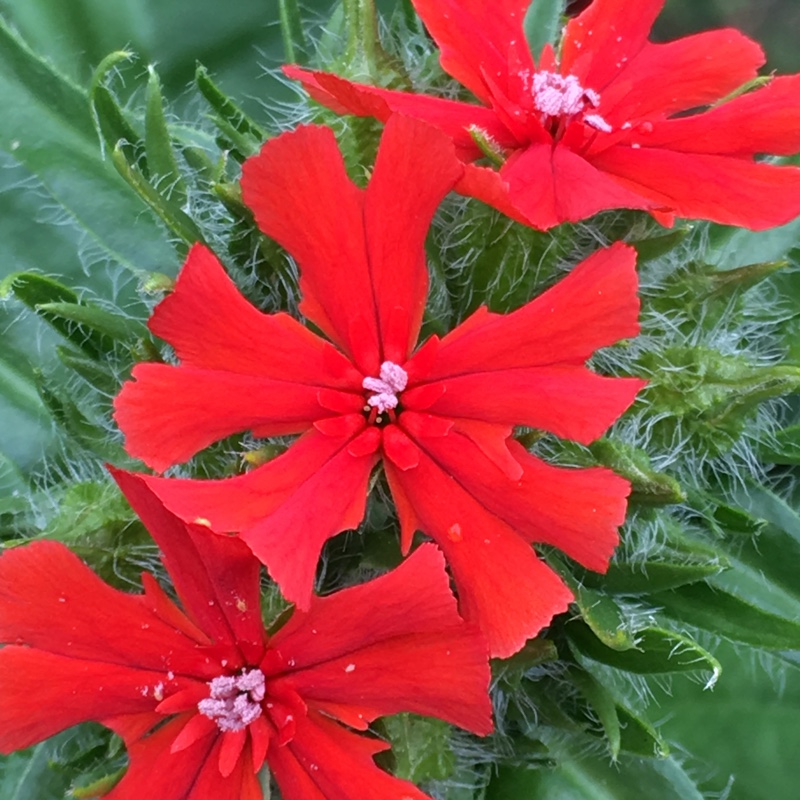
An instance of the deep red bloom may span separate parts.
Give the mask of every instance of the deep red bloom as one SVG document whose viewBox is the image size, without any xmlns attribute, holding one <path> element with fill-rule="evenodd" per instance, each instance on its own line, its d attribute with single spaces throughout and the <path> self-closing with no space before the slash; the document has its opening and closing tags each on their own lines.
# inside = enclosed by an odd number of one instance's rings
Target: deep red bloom
<svg viewBox="0 0 800 800">
<path fill-rule="evenodd" d="M 531 0 L 411 0 L 441 50 L 441 67 L 475 94 L 483 106 L 356 84 L 326 73 L 286 67 L 286 74 L 301 81 L 315 99 L 337 111 L 386 119 L 395 111 L 431 122 L 453 137 L 462 158 L 469 163 L 483 156 L 469 132 L 473 128 L 493 142 L 504 161 L 499 170 L 470 165 L 457 188 L 534 227 L 544 230 L 562 222 L 581 220 L 601 210 L 615 208 L 647 209 L 669 225 L 674 214 L 757 229 L 783 224 L 800 214 L 800 169 L 753 162 L 757 154 L 789 155 L 800 151 L 800 76 L 774 78 L 767 86 L 698 114 L 698 108 L 713 104 L 754 78 L 765 59 L 759 46 L 734 29 L 714 30 L 660 45 L 648 42 L 648 33 L 665 0 L 597 0 L 565 26 L 559 64 L 548 46 L 535 66 L 521 24 Z"/>
<path fill-rule="evenodd" d="M 184 609 L 174 604 L 150 575 L 143 574 L 144 595 L 130 595 L 109 587 L 61 543 L 42 541 L 5 552 L 0 559 L 0 642 L 7 643 L 0 651 L 0 753 L 29 746 L 81 721 L 98 721 L 120 734 L 127 744 L 131 764 L 123 780 L 106 796 L 111 800 L 262 800 L 258 772 L 265 759 L 286 800 L 422 800 L 427 796 L 411 784 L 380 771 L 371 758 L 389 745 L 346 729 L 341 723 L 361 731 L 377 716 L 405 711 L 433 715 L 482 734 L 492 731 L 487 656 L 483 639 L 460 620 L 440 552 L 430 544 L 419 549 L 399 568 L 370 582 L 310 601 L 307 611 L 297 611 L 274 636 L 268 638 L 261 621 L 258 562 L 238 538 L 215 536 L 185 523 L 167 511 L 138 476 L 117 471 L 116 480 L 157 541 Z"/>
<path fill-rule="evenodd" d="M 331 130 L 306 126 L 272 140 L 244 166 L 243 193 L 261 228 L 294 255 L 301 269 L 302 311 L 334 344 L 325 341 L 285 314 L 263 315 L 244 300 L 211 253 L 199 245 L 192 250 L 173 293 L 156 308 L 149 327 L 174 347 L 182 365 L 139 364 L 116 400 L 116 415 L 131 454 L 159 470 L 187 458 L 216 439 L 246 429 L 258 436 L 303 433 L 285 454 L 247 474 L 219 481 L 148 478 L 148 483 L 173 512 L 222 532 L 235 530 L 265 564 L 287 598 L 304 608 L 309 601 L 321 548 L 329 538 L 362 522 L 371 471 L 381 456 L 401 522 L 404 553 L 418 528 L 432 537 L 443 550 L 456 580 L 463 615 L 481 625 L 494 655 L 511 655 L 573 599 L 557 575 L 534 554 L 530 542 L 553 544 L 589 568 L 603 571 L 618 540 L 617 527 L 624 519 L 629 483 L 605 469 L 566 469 L 546 465 L 511 438 L 514 425 L 532 426 L 587 444 L 598 436 L 630 405 L 642 381 L 598 376 L 583 365 L 595 350 L 638 332 L 634 250 L 622 244 L 596 253 L 545 294 L 506 317 L 481 309 L 443 339 L 432 337 L 415 351 L 425 304 L 428 278 L 422 246 L 434 209 L 462 172 L 448 137 L 422 123 L 398 115 L 388 122 L 368 189 L 361 191 L 349 180 Z"/>
</svg>

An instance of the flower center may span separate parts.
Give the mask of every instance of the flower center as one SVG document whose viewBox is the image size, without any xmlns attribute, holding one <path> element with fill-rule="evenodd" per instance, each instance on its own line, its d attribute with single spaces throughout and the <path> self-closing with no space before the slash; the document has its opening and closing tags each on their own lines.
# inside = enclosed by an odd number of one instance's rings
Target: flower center
<svg viewBox="0 0 800 800">
<path fill-rule="evenodd" d="M 210 696 L 197 703 L 199 712 L 214 721 L 223 732 L 230 732 L 242 730 L 262 715 L 262 702 L 265 696 L 265 676 L 258 667 L 250 670 L 245 670 L 238 676 L 220 676 L 209 682 Z"/>
<path fill-rule="evenodd" d="M 579 116 L 584 123 L 596 129 L 607 133 L 613 130 L 600 114 L 592 112 L 600 105 L 600 96 L 595 90 L 584 88 L 576 77 L 572 75 L 563 76 L 549 71 L 540 71 L 532 74 L 528 73 L 523 75 L 523 79 L 531 92 L 534 106 L 544 116 L 543 122 L 546 127 L 553 127 L 547 123 L 569 121 Z"/>
<path fill-rule="evenodd" d="M 408 381 L 408 375 L 402 367 L 390 361 L 385 361 L 381 366 L 379 378 L 370 377 L 364 378 L 362 387 L 372 393 L 367 400 L 367 404 L 381 413 L 394 409 L 398 404 L 398 393 L 405 389 Z"/>
</svg>

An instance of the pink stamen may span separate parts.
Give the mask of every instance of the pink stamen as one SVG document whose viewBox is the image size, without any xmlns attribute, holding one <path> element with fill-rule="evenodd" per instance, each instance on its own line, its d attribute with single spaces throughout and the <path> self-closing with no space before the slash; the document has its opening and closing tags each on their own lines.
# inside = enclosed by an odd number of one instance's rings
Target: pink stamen
<svg viewBox="0 0 800 800">
<path fill-rule="evenodd" d="M 611 132 L 612 128 L 600 114 L 586 112 L 600 105 L 600 96 L 595 90 L 584 88 L 576 76 L 570 75 L 564 76 L 546 70 L 534 73 L 531 83 L 530 76 L 523 76 L 525 86 L 531 85 L 534 107 L 548 118 L 569 119 L 580 116 L 587 125 L 603 132 Z"/>
<path fill-rule="evenodd" d="M 236 676 L 220 676 L 214 679 L 208 684 L 210 688 L 210 696 L 200 701 L 197 706 L 200 713 L 213 720 L 223 732 L 241 731 L 263 714 L 261 703 L 266 695 L 265 677 L 260 669 L 255 668 Z"/>
<path fill-rule="evenodd" d="M 378 413 L 383 413 L 397 407 L 398 403 L 397 394 L 406 388 L 408 380 L 408 375 L 402 367 L 390 361 L 385 361 L 381 366 L 379 378 L 369 377 L 363 379 L 362 387 L 373 393 L 367 400 L 368 405 L 377 409 Z"/>
</svg>

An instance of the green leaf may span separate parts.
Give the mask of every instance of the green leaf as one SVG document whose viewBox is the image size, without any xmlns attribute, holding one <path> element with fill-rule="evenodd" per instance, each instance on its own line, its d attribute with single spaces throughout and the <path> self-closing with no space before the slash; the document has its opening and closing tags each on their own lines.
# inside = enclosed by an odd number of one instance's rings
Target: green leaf
<svg viewBox="0 0 800 800">
<path fill-rule="evenodd" d="M 710 672 L 709 687 L 715 683 L 721 671 L 721 665 L 712 655 L 687 636 L 660 628 L 650 627 L 636 633 L 636 648 L 618 652 L 605 646 L 586 625 L 578 621 L 573 621 L 566 628 L 571 643 L 579 655 L 587 656 L 597 662 L 622 670 L 638 674 L 657 674 L 677 672 Z"/>
<path fill-rule="evenodd" d="M 682 553 L 666 551 L 660 551 L 657 559 L 632 562 L 613 562 L 605 575 L 587 572 L 583 579 L 585 583 L 612 594 L 646 594 L 676 588 L 680 586 L 699 581 L 718 574 L 728 566 L 728 562 L 721 556 L 714 559 L 697 560 Z"/>
<path fill-rule="evenodd" d="M 81 301 L 75 292 L 54 279 L 34 273 L 24 273 L 18 272 L 7 276 L 0 284 L 0 297 L 6 297 L 11 294 L 37 313 L 61 335 L 92 357 L 97 357 L 103 352 L 103 343 L 95 336 L 90 335 L 72 322 L 41 308 L 51 303 L 67 303 L 76 304 Z"/>
<path fill-rule="evenodd" d="M 697 511 L 713 531 L 719 535 L 732 534 L 737 535 L 744 534 L 743 538 L 758 535 L 766 526 L 765 521 L 756 517 L 744 509 L 732 505 L 728 502 L 712 494 L 693 489 L 689 496 L 689 501 L 692 508 Z"/>
<path fill-rule="evenodd" d="M 759 456 L 764 460 L 772 463 L 795 466 L 800 465 L 800 425 L 792 425 L 778 432 L 775 436 L 773 441 L 763 445 L 759 450 Z"/>
<path fill-rule="evenodd" d="M 724 677 L 713 690 L 699 697 L 698 687 L 688 682 L 674 682 L 669 694 L 658 699 L 659 716 L 664 720 L 661 727 L 670 740 L 680 742 L 683 750 L 692 755 L 692 763 L 705 778 L 702 788 L 707 792 L 707 797 L 725 797 L 729 776 L 734 776 L 730 800 L 797 800 L 797 746 L 800 727 L 800 671 L 784 671 L 776 682 L 776 675 L 756 667 L 733 646 L 723 644 L 717 652 L 725 665 Z"/>
<path fill-rule="evenodd" d="M 3 470 L 10 481 L 12 474 L 25 473 L 41 458 L 52 437 L 47 411 L 38 394 L 33 376 L 23 369 L 23 362 L 16 358 L 11 350 L 0 354 L 0 433 L 4 465 Z"/>
<path fill-rule="evenodd" d="M 200 92 L 216 113 L 215 122 L 223 133 L 232 143 L 236 149 L 236 155 L 239 160 L 243 160 L 257 152 L 263 142 L 268 138 L 266 132 L 248 117 L 232 99 L 223 93 L 217 85 L 211 80 L 205 67 L 198 65 L 195 75 L 195 82 Z"/>
<path fill-rule="evenodd" d="M 110 89 L 103 83 L 107 73 L 121 62 L 135 58 L 134 54 L 127 51 L 117 51 L 105 57 L 96 70 L 90 85 L 89 98 L 93 117 L 99 138 L 105 149 L 112 151 L 118 146 L 125 150 L 127 160 L 136 161 L 142 153 L 143 142 L 139 133 L 131 124 Z M 144 174 L 148 175 L 147 162 L 142 162 L 141 166 Z"/>
<path fill-rule="evenodd" d="M 565 5 L 564 0 L 534 0 L 526 13 L 524 20 L 524 32 L 534 61 L 538 64 L 542 51 L 547 44 L 551 44 L 555 48 L 560 34 Z"/>
<path fill-rule="evenodd" d="M 449 743 L 451 729 L 448 724 L 439 720 L 419 717 L 412 714 L 404 713 L 385 718 L 382 723 L 392 743 L 392 753 L 395 759 L 394 774 L 413 783 L 418 783 L 428 780 L 441 780 L 446 778 L 452 773 L 455 766 L 455 757 Z"/>
<path fill-rule="evenodd" d="M 6 454 L 0 451 L 0 514 L 14 514 L 23 511 L 28 507 L 30 502 L 28 494 L 30 488 L 21 470 Z"/>
<path fill-rule="evenodd" d="M 755 263 L 781 260 L 795 247 L 800 239 L 800 218 L 783 226 L 764 231 L 755 232 L 743 229 L 711 225 L 710 230 L 710 246 L 707 260 L 723 269 L 729 269 Z"/>
<path fill-rule="evenodd" d="M 750 568 L 761 590 L 758 595 L 772 596 L 782 607 L 780 614 L 800 619 L 800 535 L 800 515 L 775 493 L 763 487 L 749 486 L 735 490 L 735 496 L 749 512 L 767 522 L 769 526 L 756 536 L 744 540 L 738 539 L 732 544 L 731 552 L 736 560 Z M 785 595 L 790 602 L 779 602 L 784 598 L 778 597 L 776 590 Z M 760 605 L 758 597 L 753 597 L 754 603 Z"/>
<path fill-rule="evenodd" d="M 582 617 L 589 629 L 593 632 L 593 636 L 600 640 L 604 646 L 616 651 L 624 651 L 635 647 L 635 641 L 628 628 L 627 621 L 617 603 L 606 594 L 592 590 L 584 586 L 572 585 L 573 590 L 576 596 L 575 601 L 580 609 Z"/>
<path fill-rule="evenodd" d="M 5 150 L 37 177 L 45 191 L 69 214 L 86 237 L 112 259 L 135 272 L 174 263 L 175 257 L 160 228 L 150 216 L 141 214 L 142 204 L 119 178 L 110 165 L 103 163 L 97 143 L 87 95 L 32 52 L 0 18 L 0 95 L 3 99 L 3 113 L 0 117 L 0 149 Z"/>
<path fill-rule="evenodd" d="M 51 739 L 27 750 L 17 752 L 5 757 L 0 757 L 0 796 L 5 800 L 56 800 L 63 800 L 70 786 L 70 778 L 63 771 L 52 765 L 51 760 L 54 748 L 58 746 L 58 739 Z"/>
<path fill-rule="evenodd" d="M 601 439 L 590 445 L 590 450 L 600 463 L 608 466 L 631 482 L 631 501 L 649 505 L 663 505 L 685 502 L 686 497 L 678 481 L 666 474 L 653 469 L 646 451 L 627 444 L 609 439 Z"/>
<path fill-rule="evenodd" d="M 645 719 L 618 703 L 617 708 L 618 719 L 621 727 L 621 739 L 620 744 L 621 750 L 636 755 L 654 758 L 664 758 L 669 755 L 670 749 L 667 743 L 655 728 Z"/>
<path fill-rule="evenodd" d="M 178 205 L 184 206 L 186 202 L 186 188 L 181 178 L 179 167 L 173 148 L 165 114 L 160 79 L 154 68 L 151 64 L 148 68 L 148 78 L 145 115 L 145 148 L 147 164 L 151 174 L 158 176 L 160 184 L 165 193 Z"/>
<path fill-rule="evenodd" d="M 114 538 L 129 525 L 134 516 L 127 502 L 115 484 L 108 481 L 85 481 L 71 485 L 67 488 L 60 502 L 58 512 L 42 533 L 43 537 L 55 539 L 71 545 L 87 543 L 101 547 L 110 547 L 114 542 Z"/>
<path fill-rule="evenodd" d="M 607 758 L 572 753 L 571 758 L 565 758 L 555 770 L 529 770 L 522 768 L 501 768 L 488 787 L 485 800 L 574 800 L 685 800 L 704 800 L 697 787 L 675 759 L 655 760 L 624 756 L 615 764 L 610 764 Z"/>
<path fill-rule="evenodd" d="M 732 640 L 759 648 L 779 650 L 800 649 L 800 621 L 781 617 L 765 611 L 721 589 L 715 589 L 705 584 L 693 584 L 673 591 L 655 594 L 649 599 L 653 604 L 661 607 L 666 615 L 681 622 Z"/>
<path fill-rule="evenodd" d="M 119 381 L 106 366 L 105 362 L 85 357 L 68 347 L 57 346 L 56 351 L 58 358 L 64 365 L 75 372 L 89 384 L 105 396 L 110 397 L 119 390 Z"/>
<path fill-rule="evenodd" d="M 278 0 L 281 30 L 284 46 L 285 60 L 290 63 L 300 63 L 305 60 L 307 45 L 304 33 L 303 20 L 297 0 Z"/>
<path fill-rule="evenodd" d="M 39 375 L 38 391 L 42 401 L 55 421 L 59 424 L 75 443 L 91 452 L 104 461 L 125 465 L 129 460 L 121 444 L 110 438 L 107 430 L 89 419 L 70 397 L 55 387 L 50 385 Z"/>
<path fill-rule="evenodd" d="M 137 320 L 132 319 L 96 306 L 64 302 L 52 302 L 38 305 L 37 310 L 54 318 L 74 323 L 82 330 L 88 330 L 117 341 L 130 343 L 138 339 L 145 338 L 149 336 L 146 326 Z M 109 349 L 106 343 L 105 350 Z"/>
<path fill-rule="evenodd" d="M 588 672 L 582 669 L 575 669 L 569 674 L 572 680 L 592 708 L 601 724 L 608 740 L 610 754 L 615 761 L 619 755 L 621 744 L 621 731 L 616 702 L 612 694 Z"/>
<path fill-rule="evenodd" d="M 640 266 L 649 261 L 654 260 L 670 252 L 684 241 L 693 228 L 687 226 L 677 227 L 667 233 L 654 236 L 644 239 L 627 242 L 637 250 L 637 262 Z"/>
<path fill-rule="evenodd" d="M 112 152 L 111 159 L 118 172 L 140 197 L 159 217 L 171 232 L 189 246 L 195 243 L 204 241 L 201 233 L 193 221 L 172 199 L 168 199 L 149 183 L 142 172 L 129 162 L 125 148 L 118 143 Z"/>
</svg>

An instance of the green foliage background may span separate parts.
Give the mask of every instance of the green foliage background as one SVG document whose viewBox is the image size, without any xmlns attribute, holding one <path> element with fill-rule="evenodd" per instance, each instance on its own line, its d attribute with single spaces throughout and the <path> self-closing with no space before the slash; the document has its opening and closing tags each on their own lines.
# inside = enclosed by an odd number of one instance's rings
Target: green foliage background
<svg viewBox="0 0 800 800">
<path fill-rule="evenodd" d="M 22 35 L 34 52 L 43 56 L 76 85 L 55 83 L 46 72 L 31 76 L 10 45 L 7 31 L 0 38 L 0 278 L 31 270 L 58 277 L 65 285 L 89 292 L 101 306 L 113 302 L 134 317 L 143 315 L 134 287 L 141 274 L 156 271 L 174 275 L 181 260 L 162 229 L 106 159 L 102 159 L 86 96 L 77 87 L 87 86 L 97 65 L 111 51 L 127 48 L 139 55 L 138 66 L 123 72 L 130 85 L 120 90 L 140 101 L 148 63 L 155 63 L 173 109 L 199 115 L 198 100 L 186 88 L 194 77 L 196 60 L 204 64 L 222 89 L 260 120 L 267 106 L 292 95 L 270 72 L 282 62 L 282 52 L 277 3 L 247 0 L 222 5 L 214 0 L 0 0 L 0 12 Z M 733 800 L 795 800 L 800 779 L 800 679 L 795 668 L 778 671 L 728 646 L 718 654 L 726 668 L 714 691 L 678 677 L 658 691 L 651 713 L 694 781 L 682 774 L 664 777 L 649 761 L 632 763 L 620 771 L 599 754 L 550 772 L 503 771 L 490 788 L 487 800 L 623 800 L 640 797 L 646 785 L 648 800 L 676 797 L 675 790 L 686 779 L 685 798 L 696 798 L 695 781 L 703 791 L 725 793 Z M 63 340 L 47 325 L 16 302 L 0 305 L 0 517 L 27 502 L 30 476 L 47 453 L 49 468 L 70 477 L 69 454 L 63 451 L 42 392 L 42 372 L 52 377 L 67 372 L 55 349 Z M 772 66 L 781 71 L 800 71 L 800 55 L 794 43 L 800 17 L 797 3 L 742 0 L 671 0 L 657 30 L 663 38 L 723 24 L 736 24 L 764 43 Z M 0 797 L 11 800 L 59 798 L 69 785 L 70 751 L 41 749 L 31 758 L 15 755 L 0 766 Z M 777 259 L 798 246 L 797 226 L 755 237 L 748 235 L 730 246 L 744 264 Z M 800 516 L 758 497 L 758 514 L 800 543 Z M 305 2 L 304 16 L 318 36 L 331 7 L 327 2 Z M 67 531 L 93 499 L 76 494 L 66 504 L 61 523 Z M 761 599 L 765 606 L 784 602 L 778 592 Z M 66 409 L 74 426 L 83 410 Z M 121 463 L 123 455 L 110 449 L 106 457 Z M 632 785 L 628 776 L 640 773 L 642 782 Z M 789 604 L 779 611 L 792 615 L 797 606 Z M 778 554 L 791 564 L 790 550 Z M 797 280 L 783 285 L 797 292 Z"/>
</svg>

